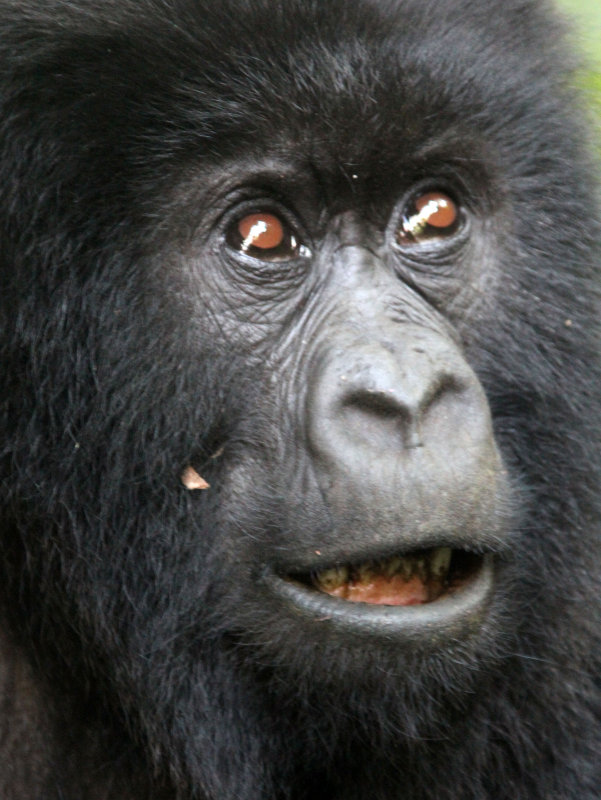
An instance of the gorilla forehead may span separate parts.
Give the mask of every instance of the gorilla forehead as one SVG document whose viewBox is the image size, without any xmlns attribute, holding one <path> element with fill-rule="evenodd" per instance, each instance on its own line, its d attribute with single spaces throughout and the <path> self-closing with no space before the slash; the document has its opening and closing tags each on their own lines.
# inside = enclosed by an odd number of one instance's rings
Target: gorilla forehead
<svg viewBox="0 0 601 800">
<path fill-rule="evenodd" d="M 289 147 L 335 148 L 336 159 L 357 162 L 376 157 L 383 163 L 415 152 L 416 145 L 456 126 L 458 139 L 468 124 L 502 137 L 498 122 L 502 114 L 504 130 L 516 126 L 506 115 L 507 99 L 520 103 L 521 118 L 544 112 L 544 85 L 554 79 L 551 23 L 529 4 L 511 0 L 514 15 L 493 0 L 449 4 L 442 0 L 425 3 L 412 0 L 349 3 L 336 0 L 247 3 L 241 14 L 240 3 L 185 0 L 125 2 L 53 4 L 53 20 L 63 17 L 62 36 L 34 3 L 25 41 L 18 45 L 35 49 L 49 79 L 61 73 L 60 105 L 75 101 L 79 112 L 88 108 L 90 121 L 101 135 L 118 130 L 130 138 L 143 133 L 145 148 L 153 137 L 156 150 L 172 154 L 177 147 L 210 153 L 207 142 L 218 141 L 220 157 L 227 153 L 228 138 L 234 151 L 243 139 L 261 140 L 266 148 L 273 144 L 274 126 Z M 499 37 L 512 45 L 502 50 L 496 46 Z M 532 81 L 523 81 L 524 71 L 532 74 Z M 520 142 L 510 141 L 514 153 Z"/>
<path fill-rule="evenodd" d="M 203 36 L 188 41 L 188 50 L 174 39 L 171 51 L 176 54 L 181 112 L 194 131 L 219 140 L 219 152 L 224 154 L 224 138 L 229 133 L 236 148 L 241 138 L 253 138 L 269 148 L 276 129 L 284 142 L 293 147 L 309 146 L 340 161 L 387 164 L 414 155 L 417 147 L 440 136 L 464 138 L 467 130 L 485 132 L 503 141 L 503 129 L 517 128 L 522 120 L 547 111 L 540 89 L 554 81 L 550 43 L 556 38 L 548 20 L 529 4 L 514 3 L 517 25 L 508 31 L 506 8 L 500 14 L 497 2 L 447 4 L 442 0 L 346 3 L 335 0 L 318 3 L 289 1 L 276 4 L 268 2 L 249 4 L 248 20 L 235 9 L 231 14 L 195 4 L 179 6 L 178 13 L 203 16 Z M 231 46 L 213 53 L 213 25 L 221 25 L 227 17 Z M 520 113 L 507 118 L 507 103 L 519 104 Z M 509 48 L 500 53 L 497 38 L 513 42 Z M 515 129 L 508 140 L 516 154 Z M 531 72 L 532 81 L 523 81 L 524 72 Z M 198 63 L 212 65 L 199 72 Z"/>
</svg>

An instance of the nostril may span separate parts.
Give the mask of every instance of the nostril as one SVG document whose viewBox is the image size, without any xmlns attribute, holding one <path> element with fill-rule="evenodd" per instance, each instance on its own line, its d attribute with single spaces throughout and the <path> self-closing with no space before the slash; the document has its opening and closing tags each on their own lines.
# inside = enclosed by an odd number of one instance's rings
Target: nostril
<svg viewBox="0 0 601 800">
<path fill-rule="evenodd" d="M 367 385 L 348 386 L 337 402 L 339 418 L 346 433 L 356 439 L 367 440 L 370 444 L 383 450 L 391 447 L 409 449 L 422 447 L 424 443 L 424 431 L 428 426 L 430 416 L 444 414 L 446 406 L 453 402 L 452 396 L 460 396 L 465 388 L 456 376 L 442 371 L 427 376 L 417 371 L 403 381 L 398 381 L 395 388 L 373 388 L 378 386 L 370 380 Z"/>
<path fill-rule="evenodd" d="M 349 386 L 340 399 L 341 408 L 357 407 L 374 416 L 385 418 L 395 417 L 408 421 L 420 419 L 439 401 L 450 394 L 461 394 L 465 387 L 454 375 L 442 372 L 433 375 L 413 374 L 400 381 L 395 388 L 377 388 L 375 381 L 365 385 Z"/>
<path fill-rule="evenodd" d="M 363 441 L 375 452 L 383 452 L 391 448 L 395 449 L 421 446 L 419 403 L 407 398 L 400 399 L 398 392 L 358 388 L 348 392 L 340 399 L 338 418 L 345 436 L 356 441 Z"/>
<path fill-rule="evenodd" d="M 342 398 L 341 405 L 342 409 L 353 408 L 358 408 L 374 416 L 388 419 L 393 417 L 406 416 L 412 416 L 412 409 L 404 407 L 404 404 L 399 403 L 392 390 L 390 392 L 366 389 L 359 389 L 354 392 L 349 393 Z"/>
<path fill-rule="evenodd" d="M 441 402 L 445 401 L 453 397 L 458 397 L 463 395 L 468 388 L 465 382 L 456 375 L 448 372 L 440 372 L 434 376 L 424 392 L 420 404 L 418 412 L 421 416 L 427 414 Z"/>
</svg>

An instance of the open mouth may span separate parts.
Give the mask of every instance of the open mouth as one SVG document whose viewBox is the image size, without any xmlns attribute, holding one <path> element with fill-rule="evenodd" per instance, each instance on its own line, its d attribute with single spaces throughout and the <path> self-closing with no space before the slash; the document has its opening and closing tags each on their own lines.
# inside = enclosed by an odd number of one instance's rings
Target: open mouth
<svg viewBox="0 0 601 800">
<path fill-rule="evenodd" d="M 482 621 L 494 589 L 494 563 L 492 554 L 481 554 L 447 546 L 437 546 L 386 557 L 363 560 L 358 559 L 326 567 L 282 572 L 268 570 L 262 579 L 272 593 L 299 618 L 332 626 L 342 633 L 393 636 L 434 645 L 450 637 L 456 639 L 471 635 Z"/>
<path fill-rule="evenodd" d="M 296 575 L 295 579 L 324 593 L 350 602 L 392 606 L 411 606 L 435 602 L 446 594 L 458 591 L 477 574 L 482 565 L 482 556 L 448 547 L 435 547 L 385 559 L 368 561 L 354 566 L 350 565 L 338 566 L 312 572 L 308 575 Z"/>
</svg>

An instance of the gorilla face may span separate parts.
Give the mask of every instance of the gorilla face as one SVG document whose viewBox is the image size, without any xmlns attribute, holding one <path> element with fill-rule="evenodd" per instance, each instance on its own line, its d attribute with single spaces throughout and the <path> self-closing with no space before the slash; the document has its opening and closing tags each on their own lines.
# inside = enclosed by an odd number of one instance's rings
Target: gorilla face
<svg viewBox="0 0 601 800">
<path fill-rule="evenodd" d="M 0 155 L 2 360 L 7 374 L 2 412 L 3 613 L 14 635 L 52 687 L 70 724 L 136 743 L 141 772 L 151 766 L 167 798 L 438 798 L 595 797 L 599 769 L 591 754 L 600 715 L 594 652 L 599 503 L 597 295 L 590 177 L 564 81 L 554 27 L 536 2 L 367 2 L 277 3 L 129 2 L 95 5 L 79 2 L 0 4 L 4 28 Z M 565 682 L 566 669 L 580 676 L 578 688 Z"/>
<path fill-rule="evenodd" d="M 250 447 L 217 483 L 232 495 L 224 504 L 232 509 L 268 486 L 275 492 L 275 507 L 255 518 L 266 502 L 260 495 L 252 504 L 253 514 L 234 535 L 237 554 L 249 550 L 250 580 L 241 605 L 270 613 L 268 632 L 293 624 L 310 647 L 332 641 L 345 648 L 366 647 L 365 636 L 424 649 L 449 637 L 466 637 L 478 625 L 494 592 L 492 553 L 501 549 L 507 536 L 507 478 L 494 437 L 487 398 L 444 314 L 462 288 L 458 281 L 439 287 L 436 301 L 427 297 L 418 277 L 434 259 L 440 271 L 472 272 L 474 283 L 482 284 L 481 259 L 488 244 L 481 221 L 448 193 L 439 188 L 435 177 L 402 191 L 398 202 L 383 203 L 383 224 L 369 221 L 369 212 L 354 195 L 359 188 L 333 190 L 334 212 L 322 202 L 318 213 L 303 215 L 296 209 L 305 195 L 318 201 L 318 188 L 308 176 L 306 189 L 295 184 L 294 198 L 286 196 L 285 166 L 276 163 L 244 175 L 244 189 L 228 188 L 224 219 L 208 225 L 210 239 L 197 258 L 215 282 L 211 289 L 214 319 L 233 317 L 226 338 L 237 352 L 251 343 L 249 357 L 264 360 L 266 374 L 255 408 L 269 410 L 258 447 Z M 258 548 L 248 542 L 248 531 L 254 527 Z M 227 462 L 227 443 L 220 457 Z"/>
<path fill-rule="evenodd" d="M 200 508 L 217 493 L 227 582 L 222 585 L 229 623 L 251 650 L 266 647 L 265 658 L 291 666 L 310 652 L 319 673 L 320 651 L 327 652 L 323 674 L 329 675 L 331 662 L 374 648 L 387 650 L 396 666 L 409 654 L 439 652 L 453 642 L 470 653 L 487 620 L 495 593 L 495 558 L 508 547 L 513 503 L 507 473 L 494 436 L 489 404 L 481 384 L 464 353 L 459 325 L 482 304 L 482 294 L 498 280 L 497 233 L 477 207 L 483 164 L 452 176 L 442 170 L 439 150 L 419 157 L 419 178 L 413 174 L 417 163 L 395 154 L 404 114 L 386 154 L 384 141 L 377 146 L 380 165 L 355 154 L 353 163 L 366 162 L 365 176 L 342 169 L 336 158 L 306 131 L 290 156 L 295 121 L 267 159 L 259 151 L 268 133 L 259 133 L 260 148 L 240 142 L 234 150 L 256 149 L 231 176 L 220 163 L 202 172 L 206 183 L 192 203 L 194 219 L 186 222 L 186 238 L 171 268 L 183 283 L 181 315 L 195 331 L 194 349 L 216 341 L 231 352 L 233 395 L 244 379 L 244 407 L 232 417 L 251 429 L 240 438 L 219 436 L 199 454 L 189 452 L 189 466 L 211 486 L 190 501 Z M 420 129 L 410 153 L 418 151 L 426 134 Z"/>
</svg>

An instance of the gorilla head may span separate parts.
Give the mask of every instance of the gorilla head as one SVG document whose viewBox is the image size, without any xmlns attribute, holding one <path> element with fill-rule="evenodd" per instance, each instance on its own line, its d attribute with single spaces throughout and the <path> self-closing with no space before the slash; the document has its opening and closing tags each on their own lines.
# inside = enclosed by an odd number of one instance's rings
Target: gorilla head
<svg viewBox="0 0 601 800">
<path fill-rule="evenodd" d="M 0 0 L 0 358 L 4 372 L 0 418 L 2 690 L 0 789 L 7 798 L 158 800 L 503 800 L 596 799 L 601 785 L 599 659 L 599 313 L 594 190 L 561 36 L 538 0 L 135 0 Z"/>
</svg>

